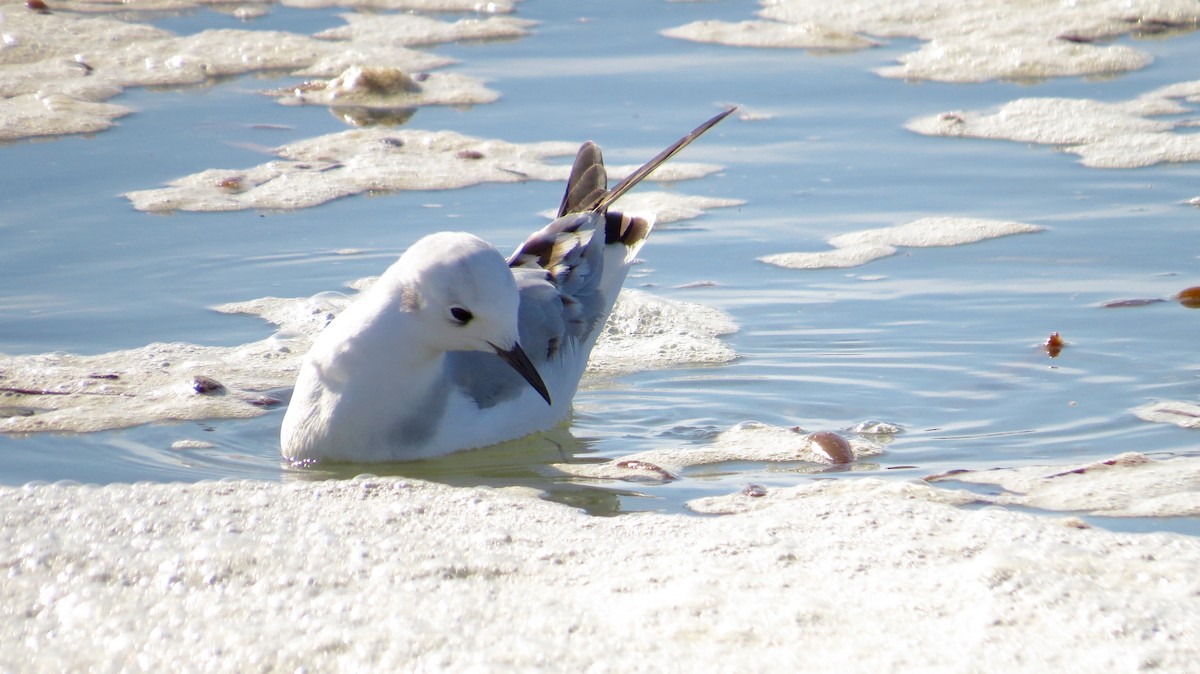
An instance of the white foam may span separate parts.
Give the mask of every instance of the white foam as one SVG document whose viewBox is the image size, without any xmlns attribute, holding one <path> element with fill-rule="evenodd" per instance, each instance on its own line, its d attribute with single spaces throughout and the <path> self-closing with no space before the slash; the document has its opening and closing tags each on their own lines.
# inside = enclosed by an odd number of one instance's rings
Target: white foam
<svg viewBox="0 0 1200 674">
<path fill-rule="evenodd" d="M 138 210 L 159 212 L 182 211 L 225 211 L 247 209 L 296 209 L 314 206 L 338 198 L 370 191 L 454 189 L 487 182 L 508 183 L 530 180 L 562 181 L 567 177 L 569 166 L 548 163 L 548 158 L 574 154 L 579 144 L 571 142 L 514 143 L 479 138 L 448 131 L 438 132 L 372 127 L 327 134 L 285 145 L 273 150 L 281 159 L 245 169 L 210 169 L 172 181 L 169 187 L 131 192 L 125 195 Z M 654 180 L 681 180 L 704 176 L 721 169 L 716 165 L 679 162 L 655 172 Z M 623 167 L 614 167 L 613 176 L 622 176 Z"/>
<path fill-rule="evenodd" d="M 1170 423 L 1185 428 L 1200 428 L 1200 404 L 1184 401 L 1159 401 L 1134 408 L 1133 413 L 1139 418 L 1146 421 L 1158 423 Z"/>
<path fill-rule="evenodd" d="M 1039 226 L 1015 222 L 963 217 L 928 217 L 902 225 L 847 233 L 828 239 L 834 250 L 813 252 L 791 252 L 764 256 L 759 260 L 778 266 L 796 269 L 815 269 L 852 267 L 895 254 L 899 247 L 938 247 L 962 245 L 1015 234 L 1039 232 L 1045 229 Z"/>
<path fill-rule="evenodd" d="M 531 22 L 500 16 L 442 21 L 414 15 L 347 14 L 348 26 L 322 32 L 319 38 L 280 31 L 220 29 L 181 36 L 144 24 L 70 12 L 37 13 L 21 7 L 3 13 L 1 26 L 7 42 L 0 55 L 0 140 L 101 131 L 112 126 L 114 119 L 130 112 L 126 107 L 103 102 L 129 87 L 168 86 L 202 83 L 213 78 L 266 70 L 289 70 L 300 76 L 334 78 L 352 67 L 422 72 L 448 65 L 453 60 L 406 47 L 469 39 L 508 39 L 524 35 Z M 405 98 L 404 105 L 483 103 L 496 97 L 478 81 L 462 75 L 440 75 L 430 77 L 425 93 Z M 128 10 L 127 4 L 73 3 L 71 9 L 83 12 Z M 177 10 L 201 3 L 168 1 L 138 5 L 145 10 Z M 437 3 L 413 2 L 450 10 L 464 3 L 453 1 Z M 511 4 L 500 2 L 496 11 L 511 11 Z M 317 96 L 307 102 L 324 103 Z"/>
<path fill-rule="evenodd" d="M 299 355 L 283 350 L 276 341 L 263 340 L 235 347 L 215 347 L 181 343 L 155 343 L 140 348 L 87 356 L 63 353 L 22 356 L 0 356 L 0 369 L 6 402 L 36 410 L 35 415 L 0 418 L 0 432 L 72 431 L 87 432 L 125 427 L 164 420 L 195 420 L 211 418 L 246 418 L 260 415 L 277 402 L 264 392 L 293 384 Z M 220 383 L 224 389 L 199 394 L 195 380 L 198 375 Z"/>
<path fill-rule="evenodd" d="M 610 376 L 633 371 L 693 365 L 713 365 L 731 362 L 737 353 L 718 337 L 736 332 L 737 326 L 729 316 L 716 309 L 695 303 L 670 300 L 627 288 L 621 291 L 617 303 L 608 319 L 589 360 L 587 372 L 592 375 Z"/>
<path fill-rule="evenodd" d="M 1200 19 L 1200 9 L 1187 0 L 1088 0 L 1084 2 L 1047 2 L 999 3 L 982 0 L 931 3 L 924 0 L 898 0 L 882 4 L 876 0 L 848 0 L 836 3 L 820 3 L 807 0 L 761 0 L 760 20 L 735 22 L 701 21 L 662 31 L 665 36 L 689 40 L 758 48 L 855 49 L 879 44 L 866 36 L 916 38 L 924 41 L 916 51 L 901 55 L 899 64 L 876 70 L 885 77 L 960 82 L 976 82 L 995 79 L 1027 80 L 1121 72 L 1143 68 L 1153 60 L 1149 54 L 1127 45 L 1105 43 L 1112 38 L 1143 31 L 1155 33 L 1173 27 L 1193 25 Z"/>
<path fill-rule="evenodd" d="M 799 24 L 770 21 L 752 21 L 730 22 L 706 20 L 693 22 L 685 25 L 660 31 L 663 36 L 679 39 L 746 47 L 796 48 L 831 51 L 853 50 L 876 46 L 878 42 L 853 33 L 842 32 L 812 23 Z"/>
<path fill-rule="evenodd" d="M 14 413 L 0 416 L 0 434 L 48 431 L 93 432 L 167 420 L 246 418 L 262 415 L 280 403 L 270 392 L 293 386 L 301 357 L 309 348 L 312 337 L 352 300 L 341 293 L 325 292 L 310 298 L 267 298 L 218 306 L 216 311 L 257 315 L 278 326 L 280 331 L 265 339 L 233 347 L 206 346 L 184 343 L 155 344 L 91 356 L 63 353 L 28 355 L 0 355 L 0 407 Z M 703 305 L 671 301 L 635 291 L 624 291 L 595 347 L 588 376 L 610 376 L 647 369 L 729 362 L 736 355 L 719 337 L 737 330 L 727 315 Z M 195 377 L 203 377 L 221 384 L 221 389 L 199 393 Z M 355 284 L 360 290 L 370 286 L 370 278 Z"/>
<path fill-rule="evenodd" d="M 280 5 L 303 8 L 345 7 L 360 10 L 373 10 L 443 12 L 477 12 L 491 14 L 504 14 L 513 12 L 515 0 L 281 0 Z"/>
<path fill-rule="evenodd" d="M 536 22 L 504 16 L 471 17 L 449 22 L 409 13 L 387 14 L 359 13 L 342 14 L 346 25 L 318 32 L 313 36 L 319 39 L 334 40 L 354 43 L 404 47 L 439 44 L 464 40 L 487 40 L 514 39 L 524 36 Z"/>
<path fill-rule="evenodd" d="M 172 181 L 170 187 L 126 193 L 136 209 L 147 211 L 221 211 L 247 209 L 294 209 L 314 206 L 333 199 L 374 190 L 430 190 L 459 188 L 485 182 L 511 183 L 530 179 L 549 180 L 565 178 L 566 168 L 546 163 L 546 158 L 571 154 L 578 148 L 575 143 L 558 142 L 519 144 L 478 138 L 447 131 L 438 132 L 374 127 L 323 135 L 276 148 L 280 159 L 243 170 L 211 169 Z"/>
<path fill-rule="evenodd" d="M 1175 517 L 1200 515 L 1200 459 L 1188 456 L 1156 461 L 1142 454 L 1130 452 L 1102 461 L 1066 466 L 1034 466 L 977 471 L 956 472 L 935 477 L 936 482 L 945 480 L 999 486 L 1005 491 L 999 494 L 978 495 L 977 501 L 1008 505 L 1017 505 L 1048 510 L 1089 512 L 1098 515 L 1118 517 Z"/>
<path fill-rule="evenodd" d="M 367 68 L 357 65 L 352 65 L 333 79 L 307 82 L 301 85 L 263 92 L 286 105 L 324 105 L 334 107 L 352 106 L 386 110 L 429 105 L 444 105 L 467 106 L 493 102 L 499 97 L 498 93 L 483 86 L 479 80 L 454 73 L 430 73 L 416 80 L 401 68 Z"/>
<path fill-rule="evenodd" d="M 1166 115 L 1177 115 L 1190 111 L 1178 101 L 1197 96 L 1200 84 L 1198 80 L 1164 87 L 1128 101 L 1104 102 L 1086 99 L 1042 98 L 1023 98 L 1008 103 L 993 112 L 953 111 L 911 120 L 906 126 L 909 130 L 926 135 L 999 139 L 1053 145 L 1064 151 L 1080 156 L 1083 165 L 1100 168 L 1134 168 L 1166 162 L 1185 162 L 1200 161 L 1200 135 L 1180 131 L 1191 124 L 1186 120 L 1170 121 L 1156 118 Z"/>
<path fill-rule="evenodd" d="M 1200 540 L 1186 536 L 1117 534 L 1088 528 L 1076 519 L 1058 520 L 996 510 L 964 511 L 945 504 L 947 496 L 930 486 L 874 480 L 829 480 L 732 499 L 747 506 L 721 518 L 642 514 L 596 519 L 564 506 L 488 489 L 461 489 L 412 481 L 365 478 L 309 483 L 234 482 L 90 487 L 59 485 L 0 489 L 0 537 L 4 542 L 5 581 L 0 584 L 0 669 L 19 671 L 497 671 L 590 671 L 597 667 L 637 671 L 662 665 L 688 672 L 727 664 L 739 670 L 878 672 L 977 671 L 1191 671 L 1196 663 L 1195 633 L 1200 629 Z"/>
</svg>

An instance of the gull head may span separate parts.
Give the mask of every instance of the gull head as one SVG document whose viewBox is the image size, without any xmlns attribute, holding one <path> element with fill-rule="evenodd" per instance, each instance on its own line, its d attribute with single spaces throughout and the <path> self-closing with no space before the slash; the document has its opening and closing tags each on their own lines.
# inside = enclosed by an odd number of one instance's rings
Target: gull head
<svg viewBox="0 0 1200 674">
<path fill-rule="evenodd" d="M 492 246 L 474 235 L 458 232 L 444 232 L 426 236 L 411 246 L 378 281 L 379 290 L 387 293 L 416 324 L 421 346 L 434 351 L 475 351 L 494 352 L 515 370 L 550 404 L 550 398 L 546 385 L 518 342 L 518 319 L 520 298 L 512 272 L 503 256 Z"/>
</svg>

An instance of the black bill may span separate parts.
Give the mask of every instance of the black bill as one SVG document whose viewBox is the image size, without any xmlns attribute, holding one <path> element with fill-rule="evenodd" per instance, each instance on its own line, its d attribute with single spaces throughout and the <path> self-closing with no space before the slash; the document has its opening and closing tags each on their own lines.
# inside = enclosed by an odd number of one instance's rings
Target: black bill
<svg viewBox="0 0 1200 674">
<path fill-rule="evenodd" d="M 510 350 L 505 350 L 489 342 L 489 343 L 499 356 L 517 372 L 535 389 L 548 404 L 552 404 L 548 390 L 536 369 L 518 343 Z"/>
</svg>

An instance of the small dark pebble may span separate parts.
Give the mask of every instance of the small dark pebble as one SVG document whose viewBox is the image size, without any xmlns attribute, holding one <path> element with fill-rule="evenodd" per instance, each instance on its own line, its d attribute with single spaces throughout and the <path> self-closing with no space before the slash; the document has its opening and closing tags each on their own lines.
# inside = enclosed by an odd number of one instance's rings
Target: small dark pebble
<svg viewBox="0 0 1200 674">
<path fill-rule="evenodd" d="M 764 486 L 756 484 L 749 484 L 742 490 L 742 494 L 748 497 L 757 498 L 765 496 L 767 494 L 767 490 Z"/>
<path fill-rule="evenodd" d="M 225 392 L 225 386 L 214 379 L 201 375 L 197 375 L 193 377 L 193 390 L 199 394 L 209 395 L 221 393 Z"/>
<path fill-rule="evenodd" d="M 392 137 L 388 137 L 381 140 L 383 143 L 392 147 L 399 148 L 404 146 L 404 140 L 399 138 Z"/>
<path fill-rule="evenodd" d="M 484 154 L 482 152 L 475 150 L 461 150 L 456 155 L 458 158 L 476 160 L 484 158 Z"/>
<path fill-rule="evenodd" d="M 270 407 L 281 404 L 281 400 L 268 396 L 260 396 L 249 400 L 249 404 L 260 407 Z"/>
<path fill-rule="evenodd" d="M 26 8 L 39 13 L 46 14 L 50 13 L 50 10 L 47 4 L 42 0 L 27 0 L 25 4 Z"/>
<path fill-rule="evenodd" d="M 92 379 L 109 380 L 120 380 L 120 375 L 113 373 L 93 373 L 88 375 L 88 378 Z"/>
</svg>

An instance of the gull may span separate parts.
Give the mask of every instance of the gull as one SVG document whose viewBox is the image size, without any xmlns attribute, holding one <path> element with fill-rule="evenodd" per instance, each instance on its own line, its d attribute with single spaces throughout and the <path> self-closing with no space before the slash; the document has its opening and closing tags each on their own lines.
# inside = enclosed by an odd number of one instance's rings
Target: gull
<svg viewBox="0 0 1200 674">
<path fill-rule="evenodd" d="M 653 226 L 652 220 L 609 210 L 611 205 L 668 159 L 735 110 L 731 108 L 711 118 L 609 189 L 600 148 L 589 140 L 578 151 L 556 219 L 530 237 L 507 259 L 482 239 L 465 232 L 439 232 L 418 240 L 363 293 L 323 329 L 304 358 L 281 429 L 281 451 L 286 460 L 303 465 L 326 461 L 377 462 L 413 460 L 497 444 L 554 428 L 566 418 L 591 352 L 636 255 Z"/>
</svg>

